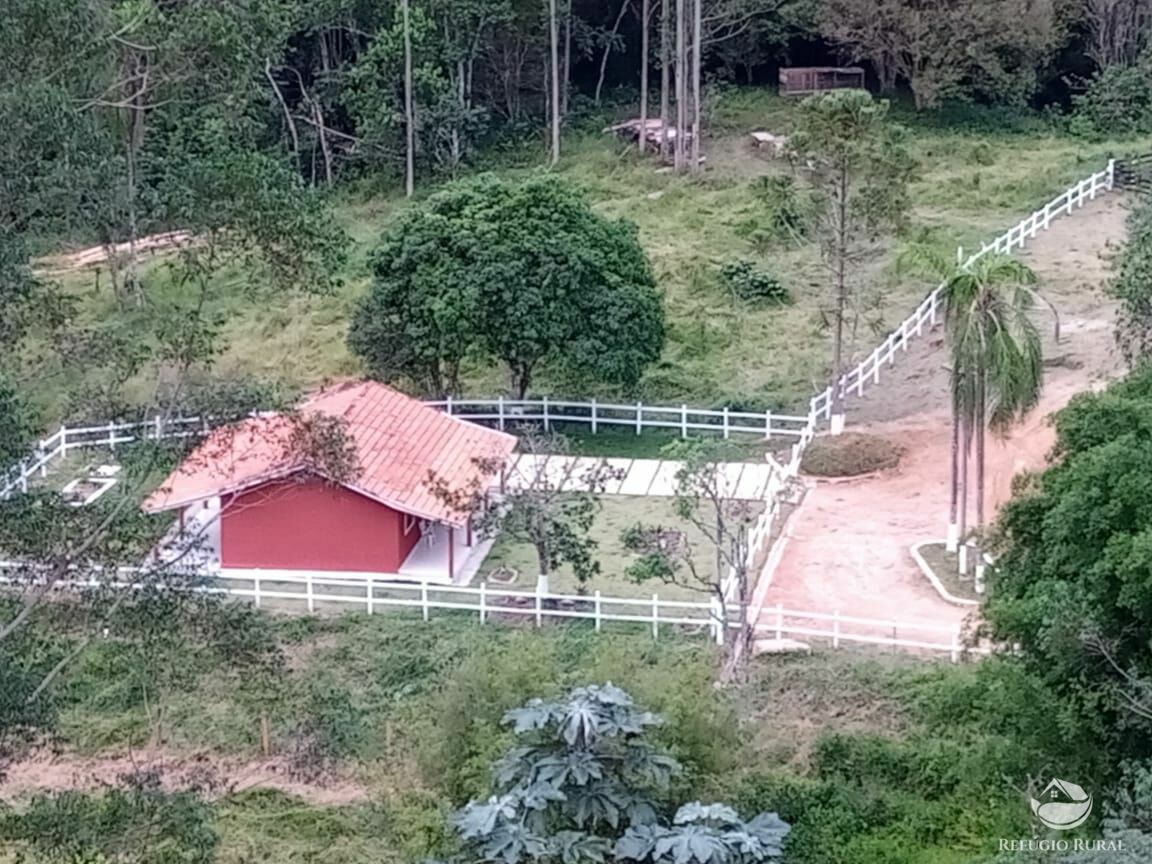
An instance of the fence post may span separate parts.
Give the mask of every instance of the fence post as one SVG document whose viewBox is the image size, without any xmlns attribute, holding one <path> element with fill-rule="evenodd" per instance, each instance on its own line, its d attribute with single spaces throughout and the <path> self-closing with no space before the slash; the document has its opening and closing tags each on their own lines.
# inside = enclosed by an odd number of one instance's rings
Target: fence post
<svg viewBox="0 0 1152 864">
<path fill-rule="evenodd" d="M 766 412 L 765 429 L 765 440 L 771 439 L 772 435 L 772 423 L 771 425 L 772 414 L 770 410 Z"/>
<path fill-rule="evenodd" d="M 951 661 L 956 664 L 959 661 L 961 628 L 958 624 L 956 631 L 952 634 Z"/>
<path fill-rule="evenodd" d="M 783 639 L 783 609 L 782 604 L 778 603 L 776 606 L 776 638 L 778 642 Z"/>
<path fill-rule="evenodd" d="M 687 415 L 688 409 L 686 404 L 682 404 L 681 419 L 681 434 L 682 438 L 686 438 L 688 433 L 687 422 Z"/>
<path fill-rule="evenodd" d="M 430 618 L 428 596 L 428 584 L 426 581 L 421 583 L 421 593 L 422 615 L 424 621 L 429 621 Z"/>
<path fill-rule="evenodd" d="M 535 595 L 535 621 L 538 628 L 542 625 L 542 593 L 540 589 L 540 583 L 538 579 Z"/>
<path fill-rule="evenodd" d="M 154 418 L 154 437 L 157 442 L 163 437 L 162 432 L 162 420 L 160 415 L 156 414 Z"/>
<path fill-rule="evenodd" d="M 254 573 L 253 580 L 253 594 L 254 606 L 258 608 L 260 605 L 260 580 L 258 571 Z"/>
<path fill-rule="evenodd" d="M 445 411 L 447 415 L 452 416 L 453 412 L 452 408 L 453 402 L 453 398 L 451 394 L 448 394 L 446 398 L 445 405 Z"/>
<path fill-rule="evenodd" d="M 640 436 L 642 429 L 642 403 L 638 401 L 636 405 L 636 434 Z"/>
<path fill-rule="evenodd" d="M 1110 159 L 1107 168 L 1106 188 L 1111 191 L 1114 187 L 1115 167 L 1116 159 Z"/>
<path fill-rule="evenodd" d="M 307 609 L 309 613 L 314 613 L 314 598 L 313 571 L 307 571 L 306 586 Z"/>
<path fill-rule="evenodd" d="M 727 625 L 727 621 L 723 616 L 723 610 L 719 601 L 715 596 L 710 599 L 710 614 L 714 629 L 715 639 L 716 645 L 723 645 L 725 640 L 725 630 Z"/>
<path fill-rule="evenodd" d="M 501 394 L 498 398 L 498 422 L 500 431 L 505 431 L 505 414 L 504 399 Z"/>
<path fill-rule="evenodd" d="M 40 466 L 39 470 L 41 478 L 45 478 L 47 475 L 47 453 L 43 441 L 40 441 L 37 452 L 37 457 L 40 462 Z"/>
<path fill-rule="evenodd" d="M 109 423 L 109 436 L 108 445 L 110 450 L 114 451 L 115 447 L 115 425 L 114 421 Z"/>
<path fill-rule="evenodd" d="M 725 439 L 729 439 L 729 410 L 728 406 L 724 406 L 722 410 L 723 436 Z"/>
<path fill-rule="evenodd" d="M 838 648 L 840 640 L 840 613 L 838 609 L 834 611 L 833 624 L 833 648 Z"/>
<path fill-rule="evenodd" d="M 657 593 L 652 594 L 652 635 L 654 640 L 658 639 L 658 627 L 659 623 L 658 610 L 659 597 Z"/>
<path fill-rule="evenodd" d="M 19 466 L 21 491 L 26 494 L 28 490 L 28 483 L 27 481 L 28 475 L 26 462 L 21 462 Z"/>
<path fill-rule="evenodd" d="M 602 628 L 602 617 L 601 594 L 601 590 L 596 590 L 594 594 L 594 626 L 596 632 L 600 632 Z"/>
<path fill-rule="evenodd" d="M 368 575 L 366 578 L 366 610 L 368 615 L 373 614 L 374 608 L 374 584 L 372 576 Z"/>
<path fill-rule="evenodd" d="M 597 430 L 597 406 L 595 398 L 592 398 L 590 405 L 591 405 L 591 430 L 592 434 L 596 434 Z"/>
<path fill-rule="evenodd" d="M 963 247 L 958 245 L 957 250 L 957 264 L 960 265 L 963 263 L 964 259 L 963 252 Z"/>
<path fill-rule="evenodd" d="M 548 410 L 548 398 L 545 394 L 542 399 L 542 405 L 543 423 L 545 432 L 548 432 L 550 428 L 550 424 Z"/>
<path fill-rule="evenodd" d="M 479 621 L 481 624 L 485 624 L 487 611 L 486 604 L 486 580 L 482 580 L 479 587 Z"/>
</svg>

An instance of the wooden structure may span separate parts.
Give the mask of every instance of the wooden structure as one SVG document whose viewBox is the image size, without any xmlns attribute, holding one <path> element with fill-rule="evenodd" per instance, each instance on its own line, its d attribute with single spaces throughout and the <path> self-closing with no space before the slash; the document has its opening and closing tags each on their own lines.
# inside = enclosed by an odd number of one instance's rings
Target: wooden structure
<svg viewBox="0 0 1152 864">
<path fill-rule="evenodd" d="M 779 73 L 779 91 L 782 96 L 804 96 L 821 91 L 851 88 L 864 89 L 864 70 L 859 67 L 796 67 L 794 68 L 782 68 Z"/>
</svg>

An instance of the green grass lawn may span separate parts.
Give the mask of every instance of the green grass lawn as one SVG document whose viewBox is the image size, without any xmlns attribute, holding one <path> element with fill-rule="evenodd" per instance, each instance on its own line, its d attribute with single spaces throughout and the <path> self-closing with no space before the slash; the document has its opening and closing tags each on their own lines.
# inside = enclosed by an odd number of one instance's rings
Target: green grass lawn
<svg viewBox="0 0 1152 864">
<path fill-rule="evenodd" d="M 598 542 L 598 558 L 602 572 L 586 586 L 588 593 L 599 589 L 604 595 L 650 599 L 654 593 L 665 599 L 708 603 L 708 593 L 661 582 L 635 583 L 624 572 L 636 557 L 624 548 L 620 538 L 621 532 L 638 523 L 681 531 L 687 536 L 698 571 L 709 578 L 713 568 L 714 548 L 699 529 L 675 515 L 672 498 L 651 496 L 602 496 L 602 510 L 597 513 L 591 536 Z M 513 568 L 520 573 L 515 586 L 517 590 L 534 590 L 538 568 L 536 554 L 530 545 L 499 537 L 481 568 L 479 579 L 501 566 Z M 550 588 L 553 593 L 575 594 L 580 586 L 568 566 L 564 566 L 550 576 Z"/>
<path fill-rule="evenodd" d="M 751 185 L 762 176 L 790 171 L 785 163 L 771 160 L 749 147 L 748 131 L 759 128 L 787 133 L 794 105 L 761 88 L 726 91 L 717 103 L 706 144 L 707 169 L 699 176 L 679 177 L 658 171 L 655 161 L 638 157 L 631 148 L 594 130 L 569 133 L 557 173 L 585 189 L 599 211 L 636 222 L 666 301 L 670 338 L 662 361 L 648 373 L 635 396 L 648 401 L 794 410 L 825 384 L 830 341 L 820 312 L 827 300 L 826 275 L 813 245 L 760 248 L 748 238 L 762 216 Z M 1068 184 L 1104 166 L 1110 155 L 1141 146 L 1088 142 L 1060 135 L 1037 121 L 1034 131 L 992 135 L 944 128 L 907 116 L 913 124 L 909 141 L 920 167 L 911 191 L 913 207 L 907 232 L 864 270 L 866 311 L 853 343 L 856 352 L 868 352 L 881 335 L 905 317 L 931 285 L 896 273 L 893 263 L 898 245 L 909 240 L 932 243 L 945 250 L 977 247 L 1064 190 Z M 226 346 L 214 364 L 214 373 L 299 388 L 363 370 L 344 344 L 347 324 L 354 301 L 368 289 L 367 253 L 387 226 L 409 205 L 396 195 L 365 197 L 346 192 L 337 198 L 338 216 L 355 242 L 341 287 L 328 296 L 273 297 L 245 286 L 235 273 L 220 277 L 236 286 L 221 305 L 229 317 L 222 331 Z M 136 338 L 151 308 L 122 310 L 89 272 L 70 277 L 63 287 L 79 301 L 80 319 L 130 341 Z M 34 393 L 47 425 L 73 410 L 77 392 L 89 392 L 108 375 L 90 363 L 85 370 L 38 361 L 42 383 Z M 735 258 L 748 258 L 775 272 L 795 297 L 791 305 L 758 305 L 737 299 L 718 281 L 718 266 Z M 504 376 L 494 369 L 472 369 L 466 379 L 473 394 L 492 394 L 507 388 Z M 520 154 L 519 164 L 504 162 L 498 169 L 512 176 L 542 169 L 522 166 L 537 161 Z M 156 382 L 143 375 L 128 388 L 138 396 Z M 144 270 L 163 281 L 156 258 Z M 431 183 L 418 191 L 417 200 L 435 190 Z"/>
</svg>

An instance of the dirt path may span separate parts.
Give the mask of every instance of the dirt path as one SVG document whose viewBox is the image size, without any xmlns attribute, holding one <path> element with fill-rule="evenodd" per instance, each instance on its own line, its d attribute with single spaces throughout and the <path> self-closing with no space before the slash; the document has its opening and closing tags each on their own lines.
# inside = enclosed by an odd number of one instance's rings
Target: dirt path
<svg viewBox="0 0 1152 864">
<path fill-rule="evenodd" d="M 305 782 L 293 779 L 286 763 L 279 759 L 252 761 L 222 758 L 204 753 L 190 755 L 150 752 L 91 757 L 40 751 L 11 765 L 0 778 L 0 802 L 18 800 L 39 792 L 96 789 L 117 784 L 122 776 L 144 771 L 155 771 L 164 787 L 169 789 L 200 788 L 211 798 L 252 788 L 271 788 L 303 799 L 314 805 L 342 805 L 362 800 L 370 796 L 367 788 L 346 778 L 332 778 L 316 782 Z"/>
<path fill-rule="evenodd" d="M 963 621 L 967 610 L 944 603 L 924 580 L 908 552 L 912 542 L 944 538 L 947 520 L 950 440 L 943 336 L 938 330 L 916 343 L 862 399 L 849 401 L 849 427 L 888 437 L 906 447 L 900 467 L 877 477 L 853 482 L 819 483 L 811 488 L 793 526 L 793 536 L 767 593 L 766 607 L 778 604 L 797 609 L 953 625 Z M 1121 197 L 1109 195 L 1054 223 L 1049 230 L 1036 236 L 1022 257 L 1040 274 L 1042 291 L 1059 309 L 1063 333 L 1059 345 L 1049 336 L 1045 343 L 1046 381 L 1041 405 L 1003 440 L 988 441 L 986 503 L 990 514 L 1010 496 L 1012 478 L 1022 470 L 1041 467 L 1054 439 L 1047 417 L 1080 391 L 1100 386 L 1122 370 L 1113 342 L 1114 305 L 1104 292 L 1110 254 L 1124 235 L 1125 206 Z M 1038 322 L 1050 329 L 1052 319 L 1039 312 Z"/>
</svg>

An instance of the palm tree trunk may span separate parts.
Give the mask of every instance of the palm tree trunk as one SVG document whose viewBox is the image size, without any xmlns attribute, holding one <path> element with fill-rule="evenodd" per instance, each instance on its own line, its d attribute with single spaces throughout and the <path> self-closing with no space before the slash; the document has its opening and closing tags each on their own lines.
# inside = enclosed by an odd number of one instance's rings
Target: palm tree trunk
<svg viewBox="0 0 1152 864">
<path fill-rule="evenodd" d="M 986 424 L 985 418 L 986 402 L 986 379 L 982 373 L 977 389 L 977 403 L 975 407 L 976 423 L 976 532 L 975 555 L 976 590 L 982 593 L 984 572 L 983 541 L 983 533 L 985 517 L 985 446 Z"/>
<path fill-rule="evenodd" d="M 968 466 L 972 435 L 971 418 L 966 416 L 962 418 L 961 440 L 961 460 L 959 482 L 959 506 L 958 523 L 959 547 L 958 551 L 959 563 L 959 574 L 964 575 L 967 571 L 967 508 L 968 486 Z"/>
<path fill-rule="evenodd" d="M 950 493 L 949 518 L 946 550 L 953 553 L 957 552 L 958 540 L 958 529 L 957 518 L 959 491 L 959 479 L 960 417 L 957 406 L 953 403 L 950 445 Z"/>
</svg>

